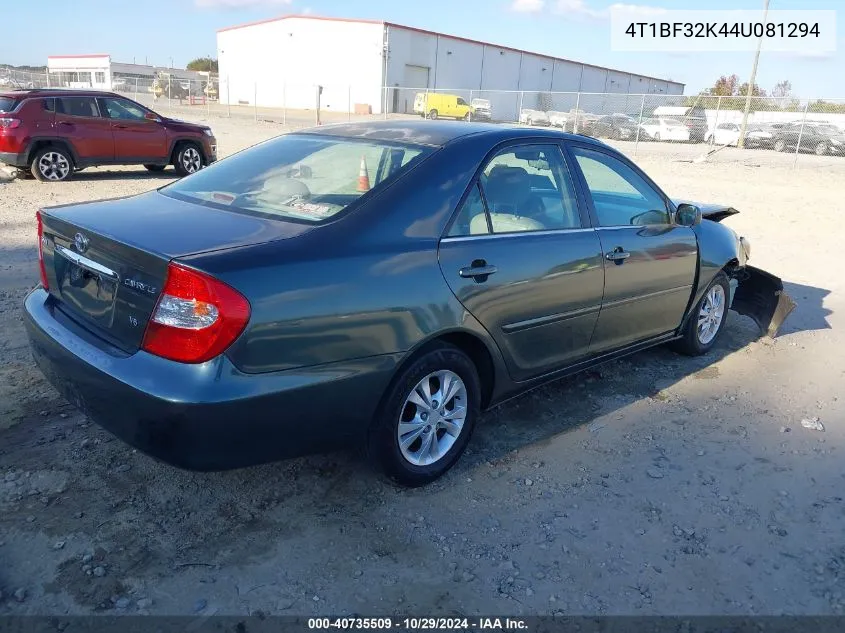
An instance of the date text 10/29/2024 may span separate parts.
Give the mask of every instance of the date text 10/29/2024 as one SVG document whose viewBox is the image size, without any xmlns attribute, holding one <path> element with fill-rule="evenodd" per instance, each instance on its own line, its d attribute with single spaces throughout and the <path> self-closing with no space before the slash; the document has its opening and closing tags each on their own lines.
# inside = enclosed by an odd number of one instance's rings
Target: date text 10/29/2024
<svg viewBox="0 0 845 633">
<path fill-rule="evenodd" d="M 416 617 L 394 618 L 361 618 L 357 617 L 335 618 L 324 618 L 309 618 L 307 625 L 309 630 L 410 630 L 433 631 L 456 630 L 505 631 L 525 631 L 528 627 L 524 620 L 516 618 L 470 618 Z"/>
</svg>

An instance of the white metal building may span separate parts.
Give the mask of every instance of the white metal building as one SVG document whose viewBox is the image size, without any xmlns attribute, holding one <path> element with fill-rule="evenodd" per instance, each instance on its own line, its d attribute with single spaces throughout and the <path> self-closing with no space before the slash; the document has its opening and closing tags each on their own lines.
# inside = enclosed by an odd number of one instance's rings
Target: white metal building
<svg viewBox="0 0 845 633">
<path fill-rule="evenodd" d="M 49 56 L 47 66 L 50 85 L 58 87 L 85 88 L 112 90 L 116 79 L 122 78 L 131 85 L 136 79 L 144 86 L 148 86 L 158 71 L 165 71 L 180 79 L 198 81 L 203 78 L 198 72 L 181 69 L 170 69 L 148 65 L 113 62 L 109 54 L 96 54 L 94 55 L 75 55 Z"/>
<path fill-rule="evenodd" d="M 684 84 L 497 45 L 379 21 L 292 15 L 221 29 L 217 35 L 221 103 L 276 107 L 313 108 L 316 101 L 315 84 L 324 86 L 320 106 L 329 110 L 346 112 L 357 104 L 368 104 L 374 112 L 411 112 L 415 92 L 434 90 L 490 99 L 503 116 L 514 116 L 519 107 L 535 108 L 540 93 L 575 92 L 633 94 L 683 94 Z M 481 91 L 513 91 L 508 94 Z"/>
</svg>

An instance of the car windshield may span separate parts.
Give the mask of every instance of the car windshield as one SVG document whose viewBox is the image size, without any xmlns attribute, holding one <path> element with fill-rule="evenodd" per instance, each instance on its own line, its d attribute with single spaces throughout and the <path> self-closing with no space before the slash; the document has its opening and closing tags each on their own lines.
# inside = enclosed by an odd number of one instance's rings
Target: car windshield
<svg viewBox="0 0 845 633">
<path fill-rule="evenodd" d="M 16 106 L 17 102 L 16 98 L 4 96 L 0 96 L 0 112 L 11 112 Z"/>
<path fill-rule="evenodd" d="M 161 194 L 214 207 L 314 223 L 329 219 L 372 190 L 376 190 L 431 152 L 431 148 L 405 144 L 384 143 L 306 134 L 289 134 L 271 140 L 237 154 L 161 189 Z"/>
</svg>

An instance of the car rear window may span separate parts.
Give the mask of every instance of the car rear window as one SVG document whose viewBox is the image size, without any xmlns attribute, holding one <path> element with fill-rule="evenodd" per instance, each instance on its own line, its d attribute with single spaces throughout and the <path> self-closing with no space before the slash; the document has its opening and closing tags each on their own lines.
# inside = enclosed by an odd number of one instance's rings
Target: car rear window
<svg viewBox="0 0 845 633">
<path fill-rule="evenodd" d="M 19 100 L 13 97 L 0 96 L 0 112 L 10 112 L 15 109 L 15 108 Z"/>
<path fill-rule="evenodd" d="M 161 193 L 180 199 L 218 208 L 312 223 L 328 220 L 370 192 L 377 190 L 404 172 L 432 151 L 429 147 L 406 144 L 377 142 L 306 134 L 289 134 L 271 140 L 239 153 L 161 189 Z"/>
</svg>

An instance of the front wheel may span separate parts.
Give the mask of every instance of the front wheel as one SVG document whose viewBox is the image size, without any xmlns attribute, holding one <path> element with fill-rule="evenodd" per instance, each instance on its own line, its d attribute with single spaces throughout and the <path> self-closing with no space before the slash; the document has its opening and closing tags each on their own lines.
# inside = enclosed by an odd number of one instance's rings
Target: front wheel
<svg viewBox="0 0 845 633">
<path fill-rule="evenodd" d="M 464 115 L 463 120 L 464 121 L 468 122 L 471 121 L 471 114 L 468 112 Z"/>
<path fill-rule="evenodd" d="M 784 152 L 786 149 L 786 144 L 784 140 L 782 139 L 777 139 L 774 144 L 774 150 L 778 152 Z"/>
<path fill-rule="evenodd" d="M 825 156 L 828 152 L 828 147 L 825 142 L 821 142 L 816 145 L 814 149 L 814 153 L 819 156 Z"/>
<path fill-rule="evenodd" d="M 714 346 L 726 323 L 729 306 L 730 287 L 728 277 L 724 272 L 719 272 L 693 310 L 682 333 L 682 338 L 675 342 L 676 350 L 687 355 L 694 356 L 705 354 Z"/>
<path fill-rule="evenodd" d="M 174 166 L 176 171 L 179 176 L 186 176 L 195 173 L 201 169 L 203 165 L 203 159 L 199 149 L 194 143 L 188 143 L 182 145 L 177 151 L 174 160 Z"/>
<path fill-rule="evenodd" d="M 480 408 L 480 383 L 474 363 L 459 349 L 449 344 L 438 344 L 415 359 L 394 381 L 386 394 L 369 434 L 369 452 L 385 472 L 399 484 L 411 487 L 424 485 L 440 477 L 454 465 L 466 448 L 478 417 Z"/>
</svg>

